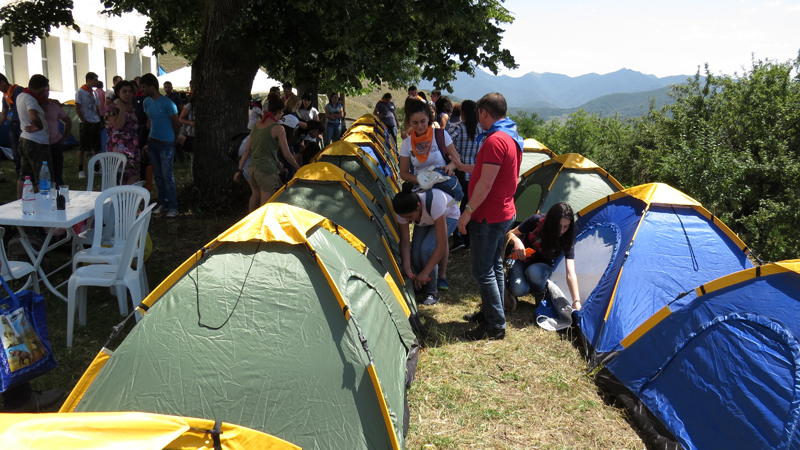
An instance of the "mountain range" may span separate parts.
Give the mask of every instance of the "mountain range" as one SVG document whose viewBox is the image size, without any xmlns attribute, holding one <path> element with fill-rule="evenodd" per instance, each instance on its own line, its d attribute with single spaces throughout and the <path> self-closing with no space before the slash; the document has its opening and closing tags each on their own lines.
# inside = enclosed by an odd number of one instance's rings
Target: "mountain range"
<svg viewBox="0 0 800 450">
<path fill-rule="evenodd" d="M 474 78 L 463 72 L 451 84 L 453 97 L 464 99 L 478 99 L 488 92 L 500 92 L 505 96 L 511 111 L 525 110 L 538 112 L 544 117 L 555 117 L 581 108 L 590 112 L 619 113 L 626 116 L 634 116 L 646 112 L 651 97 L 656 98 L 656 103 L 659 107 L 669 100 L 666 94 L 670 85 L 686 83 L 688 75 L 679 75 L 664 77 L 658 77 L 627 69 L 621 69 L 615 72 L 602 75 L 592 73 L 574 77 L 561 74 L 531 72 L 520 77 L 512 77 L 505 75 L 496 76 L 477 69 Z M 418 86 L 424 90 L 433 89 L 433 83 L 425 81 Z"/>
</svg>

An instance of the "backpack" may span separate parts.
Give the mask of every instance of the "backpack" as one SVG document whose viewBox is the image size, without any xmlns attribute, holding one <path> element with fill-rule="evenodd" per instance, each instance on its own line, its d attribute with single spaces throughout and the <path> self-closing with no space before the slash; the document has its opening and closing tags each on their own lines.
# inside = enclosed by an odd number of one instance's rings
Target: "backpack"
<svg viewBox="0 0 800 450">
<path fill-rule="evenodd" d="M 446 164 L 450 164 L 450 158 L 445 144 L 444 135 L 445 130 L 441 128 L 434 128 L 434 138 L 441 153 L 444 159 Z"/>
</svg>

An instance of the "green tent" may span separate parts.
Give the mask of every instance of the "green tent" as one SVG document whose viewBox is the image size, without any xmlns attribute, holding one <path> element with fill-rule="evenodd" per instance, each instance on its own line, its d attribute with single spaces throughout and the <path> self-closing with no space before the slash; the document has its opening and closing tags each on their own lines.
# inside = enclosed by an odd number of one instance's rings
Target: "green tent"
<svg viewBox="0 0 800 450">
<path fill-rule="evenodd" d="M 522 160 L 519 172 L 520 178 L 528 171 L 546 161 L 547 161 L 556 156 L 551 150 L 537 140 L 532 138 L 524 139 Z"/>
<path fill-rule="evenodd" d="M 328 162 L 340 168 L 351 175 L 369 191 L 376 199 L 378 204 L 386 215 L 390 218 L 392 224 L 396 229 L 397 225 L 391 201 L 399 191 L 399 187 L 394 179 L 384 176 L 374 159 L 368 155 L 355 144 L 340 140 L 330 144 L 311 161 L 314 162 Z"/>
<path fill-rule="evenodd" d="M 405 391 L 414 374 L 407 367 L 408 357 L 416 355 L 415 338 L 402 307 L 403 301 L 368 260 L 364 244 L 342 227 L 319 215 L 285 204 L 269 202 L 219 236 L 178 268 L 148 296 L 136 311 L 148 311 L 95 376 L 84 376 L 70 400 L 76 412 L 133 411 L 202 418 L 236 424 L 272 435 L 307 449 L 329 449 L 404 448 Z"/>
<path fill-rule="evenodd" d="M 358 181 L 338 167 L 328 163 L 319 162 L 303 166 L 288 183 L 271 198 L 269 202 L 280 202 L 296 206 L 319 214 L 350 231 L 365 244 L 373 256 L 372 260 L 379 270 L 388 274 L 400 289 L 411 315 L 416 315 L 416 304 L 413 293 L 413 285 L 402 273 L 398 259 L 399 255 L 399 238 L 396 230 L 389 219 L 377 205 L 374 198 Z"/>
<path fill-rule="evenodd" d="M 517 210 L 517 220 L 521 221 L 537 212 L 546 213 L 552 205 L 561 202 L 567 202 L 576 213 L 600 198 L 624 189 L 617 181 L 604 170 L 591 161 L 576 153 L 569 153 L 548 160 L 531 169 L 522 176 L 514 197 Z"/>
<path fill-rule="evenodd" d="M 357 145 L 368 153 L 374 153 L 377 157 L 382 159 L 382 162 L 389 166 L 395 181 L 399 176 L 399 161 L 392 150 L 387 150 L 384 144 L 379 142 L 377 136 L 373 133 L 351 129 L 346 134 L 342 136 L 341 140 L 353 143 Z"/>
</svg>

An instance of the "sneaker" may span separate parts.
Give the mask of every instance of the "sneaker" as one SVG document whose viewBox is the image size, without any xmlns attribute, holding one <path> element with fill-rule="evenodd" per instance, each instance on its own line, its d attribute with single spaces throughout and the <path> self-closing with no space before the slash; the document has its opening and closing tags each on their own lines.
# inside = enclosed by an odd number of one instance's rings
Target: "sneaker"
<svg viewBox="0 0 800 450">
<path fill-rule="evenodd" d="M 85 179 L 86 177 L 85 173 L 82 169 L 80 172 L 79 170 L 78 178 L 81 179 Z"/>
<path fill-rule="evenodd" d="M 25 404 L 17 408 L 10 409 L 6 408 L 5 413 L 36 413 L 54 404 L 60 400 L 65 396 L 65 391 L 61 389 L 53 389 L 44 392 L 36 391 L 32 391 L 30 398 Z"/>
<path fill-rule="evenodd" d="M 439 297 L 438 293 L 436 294 L 428 294 L 423 302 L 423 305 L 430 306 L 435 304 L 439 301 Z"/>
<path fill-rule="evenodd" d="M 489 324 L 484 322 L 474 329 L 465 333 L 465 339 L 471 341 L 482 340 L 486 339 L 493 340 L 502 340 L 505 336 L 505 329 L 499 329 Z"/>
<path fill-rule="evenodd" d="M 461 243 L 459 243 L 453 245 L 450 250 L 450 253 L 453 253 L 460 249 L 465 248 L 465 244 Z"/>
<path fill-rule="evenodd" d="M 160 204 L 153 210 L 153 214 L 158 214 L 170 210 L 164 204 Z"/>
<path fill-rule="evenodd" d="M 464 320 L 470 322 L 474 322 L 478 324 L 481 324 L 485 322 L 485 316 L 483 310 L 479 310 L 473 313 L 468 313 L 462 316 Z"/>
<path fill-rule="evenodd" d="M 167 218 L 171 218 L 175 217 L 179 215 L 179 211 L 176 209 L 170 209 L 167 215 L 166 216 Z"/>
<path fill-rule="evenodd" d="M 449 290 L 449 285 L 446 279 L 443 278 L 439 278 L 438 281 L 438 290 Z"/>
</svg>

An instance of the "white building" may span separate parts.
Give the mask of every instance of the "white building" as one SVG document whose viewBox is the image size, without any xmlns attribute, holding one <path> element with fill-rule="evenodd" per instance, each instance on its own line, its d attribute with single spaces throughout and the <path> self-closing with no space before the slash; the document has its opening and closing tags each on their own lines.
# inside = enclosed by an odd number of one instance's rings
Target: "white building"
<svg viewBox="0 0 800 450">
<path fill-rule="evenodd" d="M 81 28 L 80 34 L 71 28 L 60 27 L 52 30 L 49 37 L 21 47 L 12 47 L 10 36 L 3 36 L 1 46 L 4 56 L 0 66 L 0 72 L 6 75 L 12 83 L 26 86 L 31 75 L 43 73 L 50 81 L 51 97 L 62 101 L 73 100 L 76 90 L 84 83 L 86 72 L 95 72 L 108 90 L 112 85 L 112 78 L 117 74 L 128 80 L 149 72 L 157 75 L 157 62 L 150 48 L 138 49 L 137 41 L 144 34 L 147 18 L 138 14 L 129 14 L 119 17 L 102 14 L 103 8 L 99 0 L 74 0 L 73 16 L 77 25 Z M 4 6 L 14 1 L 0 0 L 0 6 Z"/>
</svg>

